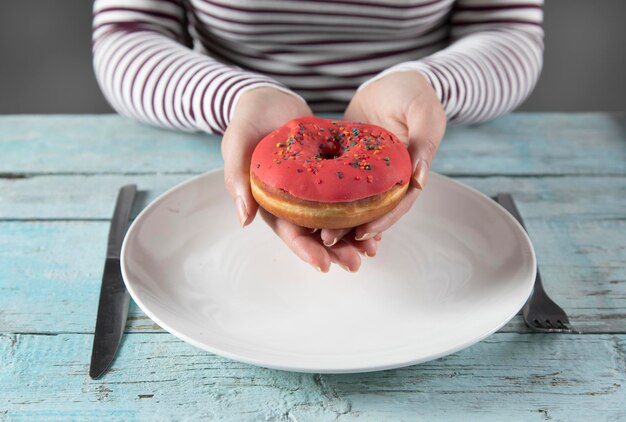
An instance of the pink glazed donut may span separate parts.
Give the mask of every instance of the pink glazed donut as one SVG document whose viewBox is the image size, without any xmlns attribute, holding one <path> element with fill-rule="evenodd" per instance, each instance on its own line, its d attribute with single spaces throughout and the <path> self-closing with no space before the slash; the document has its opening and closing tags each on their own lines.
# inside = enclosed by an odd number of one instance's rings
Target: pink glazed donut
<svg viewBox="0 0 626 422">
<path fill-rule="evenodd" d="M 256 201 L 270 213 L 304 227 L 333 229 L 354 227 L 376 219 L 394 208 L 403 197 L 408 188 L 412 170 L 410 157 L 406 148 L 396 136 L 379 126 L 307 116 L 291 120 L 262 139 L 253 152 L 250 171 L 252 193 Z"/>
</svg>

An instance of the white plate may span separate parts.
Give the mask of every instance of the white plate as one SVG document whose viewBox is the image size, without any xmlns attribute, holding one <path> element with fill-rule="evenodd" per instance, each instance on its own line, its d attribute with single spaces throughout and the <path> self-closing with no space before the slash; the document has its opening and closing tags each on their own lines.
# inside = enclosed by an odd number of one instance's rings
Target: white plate
<svg viewBox="0 0 626 422">
<path fill-rule="evenodd" d="M 223 186 L 223 172 L 218 170 L 192 179 L 161 195 L 138 216 L 127 233 L 122 250 L 122 273 L 131 296 L 143 311 L 159 325 L 176 336 L 202 349 L 236 360 L 271 368 L 308 372 L 333 373 L 363 372 L 406 366 L 438 358 L 472 345 L 500 328 L 517 313 L 531 292 L 536 270 L 534 250 L 524 230 L 505 210 L 480 193 L 441 175 L 430 174 L 428 187 L 407 215 L 385 234 L 375 258 L 363 258 L 361 269 L 352 275 L 334 265 L 329 273 L 321 274 L 295 256 L 259 218 L 245 230 L 239 227 L 234 207 Z"/>
</svg>

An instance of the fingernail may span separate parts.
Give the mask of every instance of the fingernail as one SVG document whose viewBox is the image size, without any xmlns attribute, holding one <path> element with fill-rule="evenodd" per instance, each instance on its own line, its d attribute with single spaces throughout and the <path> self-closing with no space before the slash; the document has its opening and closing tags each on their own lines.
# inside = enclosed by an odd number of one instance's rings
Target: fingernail
<svg viewBox="0 0 626 422">
<path fill-rule="evenodd" d="M 328 243 L 325 241 L 323 241 L 323 244 L 327 247 L 331 247 L 337 243 L 338 239 L 336 236 L 332 241 L 333 242 Z"/>
<path fill-rule="evenodd" d="M 428 164 L 424 159 L 419 159 L 413 176 L 413 185 L 418 189 L 422 190 L 425 188 L 428 171 Z"/>
<path fill-rule="evenodd" d="M 355 240 L 359 241 L 364 240 L 366 240 L 372 238 L 375 234 L 370 233 L 366 233 L 359 237 L 355 236 Z"/>
<path fill-rule="evenodd" d="M 346 271 L 351 273 L 354 271 L 350 270 L 350 268 L 344 265 L 340 264 L 339 265 Z"/>
<path fill-rule="evenodd" d="M 317 266 L 312 264 L 310 265 L 318 271 L 322 273 L 324 273 L 328 272 L 328 270 L 324 271 L 320 266 Z"/>
<path fill-rule="evenodd" d="M 241 227 L 244 227 L 248 218 L 248 214 L 246 206 L 242 197 L 241 196 L 237 196 L 235 201 L 238 215 L 240 222 Z"/>
</svg>

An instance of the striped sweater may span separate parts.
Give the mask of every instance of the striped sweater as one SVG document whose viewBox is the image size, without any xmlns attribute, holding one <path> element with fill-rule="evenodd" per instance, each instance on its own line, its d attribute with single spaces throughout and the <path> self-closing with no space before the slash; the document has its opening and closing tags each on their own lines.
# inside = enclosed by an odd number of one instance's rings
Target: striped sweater
<svg viewBox="0 0 626 422">
<path fill-rule="evenodd" d="M 93 33 L 94 66 L 98 82 L 109 103 L 121 114 L 158 126 L 183 130 L 224 133 L 239 97 L 246 90 L 261 86 L 274 86 L 306 100 L 315 112 L 342 112 L 357 88 L 391 72 L 407 70 L 421 71 L 433 86 L 443 105 L 449 122 L 480 122 L 510 111 L 522 102 L 534 87 L 541 69 L 543 48 L 542 0 L 96 0 L 94 4 Z"/>
</svg>

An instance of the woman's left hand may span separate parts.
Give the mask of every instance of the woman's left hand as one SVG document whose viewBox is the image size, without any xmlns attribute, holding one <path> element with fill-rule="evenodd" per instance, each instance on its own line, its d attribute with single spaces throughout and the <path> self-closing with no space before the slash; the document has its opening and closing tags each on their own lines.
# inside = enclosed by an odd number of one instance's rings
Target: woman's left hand
<svg viewBox="0 0 626 422">
<path fill-rule="evenodd" d="M 345 112 L 344 120 L 362 122 L 378 125 L 392 132 L 407 146 L 413 166 L 413 176 L 407 193 L 400 203 L 391 211 L 378 219 L 354 228 L 354 235 L 357 240 L 369 239 L 388 229 L 408 211 L 425 186 L 429 169 L 446 129 L 446 116 L 442 105 L 435 91 L 426 78 L 417 71 L 402 71 L 389 74 L 369 84 L 355 94 Z M 331 243 L 349 233 L 352 228 L 333 230 L 324 229 L 320 235 L 325 243 Z"/>
</svg>

